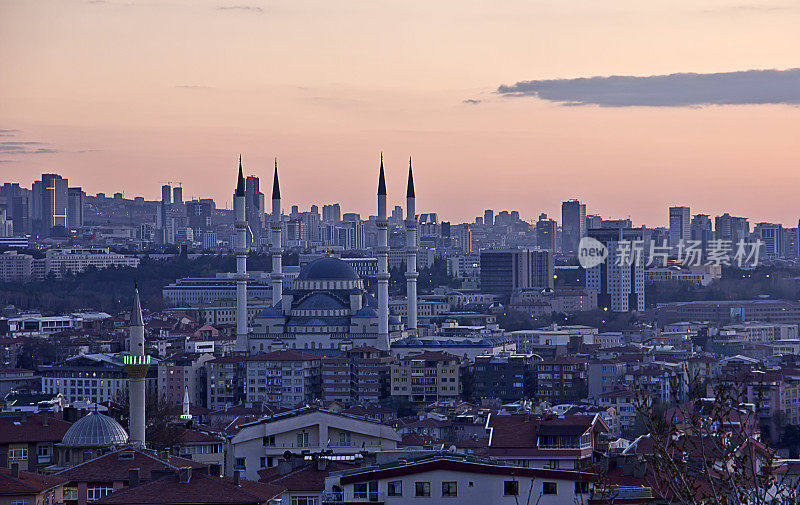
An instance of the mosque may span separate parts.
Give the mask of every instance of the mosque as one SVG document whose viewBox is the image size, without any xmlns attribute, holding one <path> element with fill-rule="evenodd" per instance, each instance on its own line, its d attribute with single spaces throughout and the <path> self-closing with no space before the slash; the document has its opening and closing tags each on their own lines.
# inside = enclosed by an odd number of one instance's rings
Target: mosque
<svg viewBox="0 0 800 505">
<path fill-rule="evenodd" d="M 283 289 L 281 233 L 281 198 L 276 161 L 273 185 L 271 224 L 272 286 L 273 294 L 272 307 L 265 309 L 254 318 L 252 328 L 247 328 L 245 316 L 246 282 L 237 282 L 237 351 L 244 353 L 258 353 L 288 348 L 297 349 L 331 349 L 344 350 L 367 345 L 382 350 L 390 350 L 391 342 L 416 331 L 417 310 L 416 285 L 418 274 L 416 270 L 417 230 L 412 166 L 409 159 L 406 231 L 407 240 L 406 255 L 407 259 L 408 317 L 405 326 L 389 312 L 388 295 L 388 224 L 386 210 L 387 195 L 383 161 L 381 156 L 377 196 L 378 204 L 378 249 L 377 299 L 365 290 L 363 281 L 349 264 L 339 259 L 331 257 L 320 258 L 305 266 L 294 281 L 291 289 Z M 236 197 L 234 201 L 237 235 L 237 279 L 246 280 L 246 222 L 244 218 L 244 181 L 240 157 Z"/>
</svg>

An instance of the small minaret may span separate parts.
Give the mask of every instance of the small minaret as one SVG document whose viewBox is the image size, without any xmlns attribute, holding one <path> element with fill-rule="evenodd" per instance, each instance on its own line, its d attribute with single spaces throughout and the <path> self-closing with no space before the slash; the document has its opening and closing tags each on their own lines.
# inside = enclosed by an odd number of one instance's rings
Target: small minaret
<svg viewBox="0 0 800 505">
<path fill-rule="evenodd" d="M 272 260 L 272 271 L 270 276 L 272 283 L 272 302 L 273 306 L 282 302 L 283 275 L 282 268 L 282 219 L 281 200 L 278 176 L 278 170 L 277 159 L 275 159 L 274 177 L 272 195 L 272 212 L 270 225 L 271 235 L 271 244 L 270 248 Z"/>
<path fill-rule="evenodd" d="M 406 239 L 406 263 L 407 297 L 407 326 L 409 330 L 417 330 L 417 280 L 418 276 L 417 267 L 417 226 L 415 202 L 415 194 L 413 178 L 411 158 L 409 158 L 408 184 L 407 187 L 407 214 L 405 223 Z"/>
<path fill-rule="evenodd" d="M 192 417 L 190 413 L 190 406 L 189 397 L 188 386 L 185 386 L 184 391 L 184 396 L 182 406 L 182 412 L 181 419 L 186 421 L 191 419 Z"/>
<path fill-rule="evenodd" d="M 236 338 L 235 351 L 243 353 L 248 352 L 247 307 L 247 255 L 248 251 L 247 242 L 247 225 L 245 205 L 245 180 L 243 174 L 241 154 L 239 160 L 238 180 L 234 200 L 234 205 L 236 240 L 235 248 L 236 260 Z"/>
<path fill-rule="evenodd" d="M 388 268 L 388 254 L 389 250 L 388 243 L 387 198 L 383 161 L 383 157 L 381 153 L 380 171 L 378 189 L 378 217 L 376 222 L 378 231 L 378 246 L 377 250 L 378 266 L 377 280 L 378 284 L 378 338 L 375 347 L 382 350 L 389 350 L 389 329 L 388 325 L 389 311 L 389 298 L 388 291 L 390 275 Z"/>
<path fill-rule="evenodd" d="M 146 406 L 145 399 L 145 383 L 150 361 L 149 356 L 145 354 L 144 341 L 144 326 L 138 289 L 135 287 L 133 308 L 131 314 L 129 333 L 129 354 L 123 358 L 129 381 L 129 429 L 131 442 L 138 447 L 145 447 L 145 430 L 146 424 L 145 410 Z"/>
</svg>

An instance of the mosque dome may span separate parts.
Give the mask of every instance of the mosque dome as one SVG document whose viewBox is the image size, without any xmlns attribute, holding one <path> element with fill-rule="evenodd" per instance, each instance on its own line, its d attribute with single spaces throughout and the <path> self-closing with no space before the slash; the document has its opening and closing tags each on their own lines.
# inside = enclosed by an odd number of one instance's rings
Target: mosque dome
<svg viewBox="0 0 800 505">
<path fill-rule="evenodd" d="M 329 257 L 324 257 L 313 261 L 304 267 L 299 274 L 297 279 L 302 281 L 307 280 L 358 280 L 359 276 L 355 271 L 348 263 L 337 258 Z"/>
<path fill-rule="evenodd" d="M 62 441 L 62 445 L 69 447 L 107 447 L 124 444 L 128 443 L 129 437 L 127 433 L 124 429 L 117 421 L 106 415 L 95 412 L 92 412 L 87 415 L 76 422 L 67 430 Z"/>
</svg>

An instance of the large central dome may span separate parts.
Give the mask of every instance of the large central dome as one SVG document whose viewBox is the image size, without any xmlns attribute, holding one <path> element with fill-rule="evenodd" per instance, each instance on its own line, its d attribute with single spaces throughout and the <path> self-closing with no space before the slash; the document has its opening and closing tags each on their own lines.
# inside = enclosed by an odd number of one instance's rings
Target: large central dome
<svg viewBox="0 0 800 505">
<path fill-rule="evenodd" d="M 109 447 L 128 443 L 129 438 L 123 427 L 116 421 L 110 417 L 96 412 L 91 412 L 76 422 L 67 430 L 62 441 L 63 445 L 69 447 Z"/>
<path fill-rule="evenodd" d="M 324 257 L 313 261 L 300 271 L 297 280 L 358 280 L 359 276 L 351 266 L 346 262 L 334 257 Z"/>
</svg>

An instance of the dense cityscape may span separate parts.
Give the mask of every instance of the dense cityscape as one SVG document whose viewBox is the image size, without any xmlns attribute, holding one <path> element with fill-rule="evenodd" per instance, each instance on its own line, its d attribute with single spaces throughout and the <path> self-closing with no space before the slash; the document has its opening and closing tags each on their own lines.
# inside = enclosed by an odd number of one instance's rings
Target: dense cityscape
<svg viewBox="0 0 800 505">
<path fill-rule="evenodd" d="M 691 214 L 690 206 L 669 207 L 663 228 L 587 213 L 587 203 L 565 200 L 559 221 L 544 214 L 528 222 L 515 210 L 486 210 L 471 223 L 450 223 L 434 212 L 417 213 L 417 194 L 425 210 L 436 210 L 407 167 L 406 205 L 388 211 L 384 161 L 376 162 L 377 214 L 363 217 L 331 202 L 302 212 L 280 188 L 277 160 L 269 189 L 240 160 L 229 171 L 234 210 L 219 209 L 212 198 L 183 200 L 181 186 L 163 185 L 161 201 L 88 194 L 58 174 L 44 174 L 29 187 L 6 181 L 0 190 L 2 341 L 0 447 L 11 503 L 209 503 L 208 495 L 225 495 L 225 503 L 398 503 L 413 497 L 456 497 L 502 503 L 533 496 L 537 503 L 671 503 L 723 494 L 755 504 L 760 499 L 790 499 L 800 471 L 800 322 L 798 229 L 729 215 Z M 677 471 L 687 477 L 677 485 L 673 477 Z M 747 469 L 753 482 L 740 482 Z"/>
</svg>

